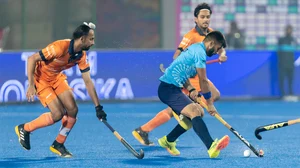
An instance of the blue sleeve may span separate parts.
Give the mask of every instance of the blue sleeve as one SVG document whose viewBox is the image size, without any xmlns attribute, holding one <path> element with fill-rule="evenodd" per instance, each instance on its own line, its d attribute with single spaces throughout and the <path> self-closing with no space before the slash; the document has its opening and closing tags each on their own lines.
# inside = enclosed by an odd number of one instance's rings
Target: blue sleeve
<svg viewBox="0 0 300 168">
<path fill-rule="evenodd" d="M 206 68 L 206 53 L 202 51 L 197 51 L 195 54 L 195 64 L 196 68 Z"/>
</svg>

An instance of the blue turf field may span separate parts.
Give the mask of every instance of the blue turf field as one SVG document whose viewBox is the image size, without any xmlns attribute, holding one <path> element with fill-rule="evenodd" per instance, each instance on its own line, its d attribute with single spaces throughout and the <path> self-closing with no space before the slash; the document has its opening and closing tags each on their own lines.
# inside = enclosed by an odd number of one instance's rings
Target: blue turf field
<svg viewBox="0 0 300 168">
<path fill-rule="evenodd" d="M 14 126 L 21 123 L 32 120 L 46 110 L 39 104 L 10 105 L 0 106 L 0 127 L 2 130 L 0 134 L 1 141 L 0 146 L 0 167 L 36 167 L 40 168 L 49 167 L 139 167 L 212 167 L 224 168 L 241 167 L 300 167 L 299 160 L 300 152 L 299 148 L 300 136 L 299 130 L 300 125 L 295 125 L 262 133 L 263 140 L 259 141 L 254 136 L 254 130 L 258 126 L 280 121 L 298 118 L 299 116 L 300 103 L 289 103 L 278 101 L 269 101 L 265 102 L 220 102 L 215 105 L 225 120 L 251 143 L 257 148 L 262 148 L 265 152 L 265 158 L 257 158 L 253 153 L 250 158 L 243 158 L 243 151 L 248 148 L 216 119 L 210 116 L 206 112 L 205 120 L 213 138 L 220 137 L 226 134 L 230 135 L 231 141 L 229 145 L 220 155 L 218 159 L 209 159 L 203 144 L 193 130 L 191 130 L 178 139 L 178 148 L 181 152 L 180 157 L 173 157 L 169 155 L 167 151 L 157 146 L 157 139 L 166 134 L 177 124 L 174 119 L 153 131 L 150 135 L 151 140 L 155 140 L 156 146 L 152 147 L 146 147 L 139 144 L 133 137 L 131 133 L 133 129 L 149 120 L 159 111 L 165 107 L 162 103 L 128 103 L 104 104 L 104 108 L 108 115 L 108 122 L 136 149 L 143 149 L 146 157 L 142 160 L 137 160 L 116 138 L 103 123 L 99 122 L 95 116 L 94 108 L 92 104 L 79 104 L 79 113 L 77 123 L 70 134 L 66 143 L 66 147 L 73 153 L 74 157 L 69 159 L 60 158 L 50 152 L 49 148 L 56 136 L 60 126 L 60 122 L 52 126 L 35 131 L 31 136 L 31 151 L 25 151 L 19 144 L 16 136 L 14 132 Z"/>
</svg>

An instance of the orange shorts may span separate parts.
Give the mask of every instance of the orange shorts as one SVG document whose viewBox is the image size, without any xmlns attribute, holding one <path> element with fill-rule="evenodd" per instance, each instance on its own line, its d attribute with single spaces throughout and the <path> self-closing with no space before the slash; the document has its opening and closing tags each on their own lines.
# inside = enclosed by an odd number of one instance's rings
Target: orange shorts
<svg viewBox="0 0 300 168">
<path fill-rule="evenodd" d="M 193 87 L 199 92 L 201 92 L 201 86 L 200 88 L 199 78 L 197 74 L 195 77 L 189 79 L 190 82 Z M 187 96 L 189 94 L 188 90 L 184 88 L 183 87 L 182 92 L 185 93 Z M 209 79 L 208 81 L 210 86 L 213 86 L 214 85 Z"/>
<path fill-rule="evenodd" d="M 41 80 L 37 80 L 36 79 L 35 84 L 37 91 L 37 95 L 40 101 L 44 107 L 48 107 L 46 106 L 58 97 L 57 96 L 64 92 L 64 91 L 71 90 L 72 90 L 68 83 L 66 79 L 66 77 L 60 77 L 59 79 L 52 83 Z"/>
</svg>

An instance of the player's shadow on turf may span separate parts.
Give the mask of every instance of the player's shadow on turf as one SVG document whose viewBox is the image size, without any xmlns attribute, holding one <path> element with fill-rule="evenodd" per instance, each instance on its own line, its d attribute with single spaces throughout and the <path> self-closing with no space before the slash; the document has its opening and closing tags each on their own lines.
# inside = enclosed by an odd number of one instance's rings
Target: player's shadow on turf
<svg viewBox="0 0 300 168">
<path fill-rule="evenodd" d="M 154 151 L 158 151 L 163 150 L 161 151 L 165 150 L 165 149 L 161 147 L 156 145 L 157 146 L 150 146 L 138 145 L 134 145 L 134 148 L 137 150 L 142 149 L 147 152 Z M 181 149 L 185 150 L 183 149 L 190 149 L 197 148 L 199 147 L 191 146 L 177 146 L 177 147 L 179 150 Z"/>
<path fill-rule="evenodd" d="M 6 167 L 23 167 L 35 164 L 50 162 L 52 163 L 55 162 L 60 162 L 63 160 L 59 161 L 60 160 L 54 161 L 57 159 L 59 159 L 59 157 L 50 157 L 36 158 L 22 157 L 17 157 L 15 158 L 2 158 L 0 161 L 0 165 Z"/>
<path fill-rule="evenodd" d="M 188 158 L 177 156 L 171 156 L 159 155 L 157 156 L 153 156 L 155 157 L 147 158 L 145 155 L 145 158 L 141 160 L 135 159 L 128 159 L 124 160 L 124 158 L 121 162 L 125 164 L 136 165 L 148 165 L 155 166 L 157 165 L 168 166 L 175 163 L 179 162 L 195 160 L 211 160 L 213 159 L 207 158 Z M 222 159 L 217 158 L 213 160 L 220 160 Z"/>
</svg>

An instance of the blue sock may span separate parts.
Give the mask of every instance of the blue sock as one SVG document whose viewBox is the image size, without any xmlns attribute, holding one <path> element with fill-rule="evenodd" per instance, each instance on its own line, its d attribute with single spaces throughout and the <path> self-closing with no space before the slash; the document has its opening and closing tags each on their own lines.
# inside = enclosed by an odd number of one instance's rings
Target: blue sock
<svg viewBox="0 0 300 168">
<path fill-rule="evenodd" d="M 177 138 L 181 135 L 187 131 L 179 124 L 167 135 L 167 140 L 168 142 L 172 142 L 176 141 Z"/>
<path fill-rule="evenodd" d="M 203 142 L 207 148 L 208 149 L 209 149 L 214 140 L 212 138 L 209 133 L 206 125 L 203 120 L 200 116 L 196 116 L 198 117 L 195 117 L 191 120 L 193 125 L 193 128 L 196 133 L 200 138 Z"/>
</svg>

